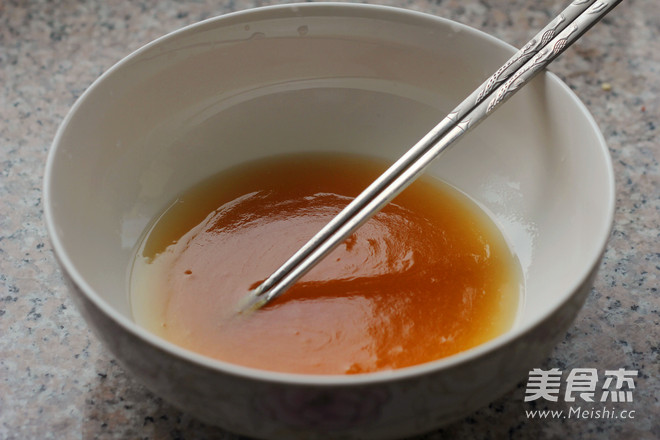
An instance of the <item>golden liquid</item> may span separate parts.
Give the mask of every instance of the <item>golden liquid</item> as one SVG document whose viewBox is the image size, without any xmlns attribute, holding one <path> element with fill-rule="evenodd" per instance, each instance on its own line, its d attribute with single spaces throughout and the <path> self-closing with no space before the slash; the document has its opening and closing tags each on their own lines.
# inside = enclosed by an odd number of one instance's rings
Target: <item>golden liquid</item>
<svg viewBox="0 0 660 440">
<path fill-rule="evenodd" d="M 521 293 L 520 266 L 496 226 L 473 202 L 453 188 L 429 177 L 418 180 L 344 242 L 281 297 L 252 314 L 236 315 L 237 303 L 249 289 L 268 276 L 383 171 L 386 165 L 375 160 L 336 154 L 302 154 L 255 162 L 225 171 L 182 194 L 150 227 L 136 257 L 130 283 L 134 318 L 141 325 L 175 344 L 217 359 L 256 368 L 294 373 L 347 374 L 394 369 L 427 362 L 466 350 L 499 335 L 512 327 Z"/>
</svg>

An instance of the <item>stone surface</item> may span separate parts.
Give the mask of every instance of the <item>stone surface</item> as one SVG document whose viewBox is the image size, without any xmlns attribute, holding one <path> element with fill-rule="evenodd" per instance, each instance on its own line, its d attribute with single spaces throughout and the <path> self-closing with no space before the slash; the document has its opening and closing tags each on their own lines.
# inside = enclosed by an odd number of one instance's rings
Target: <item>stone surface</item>
<svg viewBox="0 0 660 440">
<path fill-rule="evenodd" d="M 127 375 L 90 332 L 71 302 L 51 250 L 43 223 L 42 179 L 45 159 L 56 129 L 77 97 L 105 70 L 130 52 L 161 35 L 211 16 L 277 2 L 248 0 L 178 2 L 173 0 L 97 1 L 52 0 L 0 2 L 0 272 L 0 439 L 128 438 L 185 439 L 236 439 L 241 437 L 205 425 L 160 400 Z M 617 209 L 611 239 L 592 292 L 572 327 L 540 369 L 562 369 L 565 379 L 574 368 L 595 368 L 603 381 L 606 370 L 638 370 L 632 402 L 606 403 L 566 402 L 562 391 L 558 403 L 542 399 L 524 403 L 526 383 L 464 420 L 415 439 L 472 438 L 476 439 L 649 438 L 660 438 L 660 297 L 657 290 L 660 267 L 660 134 L 660 12 L 654 0 L 627 0 L 556 62 L 550 68 L 574 90 L 592 112 L 611 149 L 617 181 Z M 409 8 L 457 20 L 519 46 L 565 6 L 562 0 L 385 0 L 377 3 Z M 603 405 L 615 417 L 591 414 L 584 418 L 527 417 L 528 412 L 540 409 L 571 411 L 575 407 L 602 409 Z"/>
</svg>

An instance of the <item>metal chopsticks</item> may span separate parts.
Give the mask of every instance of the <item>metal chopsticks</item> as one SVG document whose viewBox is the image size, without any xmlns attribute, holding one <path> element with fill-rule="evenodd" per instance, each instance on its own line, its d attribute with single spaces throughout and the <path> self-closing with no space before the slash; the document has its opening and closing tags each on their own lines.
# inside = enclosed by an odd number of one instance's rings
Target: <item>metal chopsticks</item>
<svg viewBox="0 0 660 440">
<path fill-rule="evenodd" d="M 239 311 L 255 310 L 270 302 L 284 292 L 353 232 L 387 204 L 420 175 L 435 158 L 469 130 L 473 128 L 543 69 L 618 4 L 623 0 L 575 0 L 556 17 L 460 104 L 347 206 L 269 277 L 249 293 L 240 306 Z"/>
</svg>

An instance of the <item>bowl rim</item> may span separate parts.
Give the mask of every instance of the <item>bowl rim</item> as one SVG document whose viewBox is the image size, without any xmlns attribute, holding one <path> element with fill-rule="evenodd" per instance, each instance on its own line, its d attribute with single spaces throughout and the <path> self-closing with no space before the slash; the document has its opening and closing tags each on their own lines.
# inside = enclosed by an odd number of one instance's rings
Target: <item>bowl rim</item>
<svg viewBox="0 0 660 440">
<path fill-rule="evenodd" d="M 592 115 L 585 105 L 561 79 L 549 71 L 543 73 L 570 98 L 587 120 L 602 151 L 605 162 L 608 187 L 607 215 L 602 218 L 600 245 L 590 251 L 589 265 L 569 289 L 570 293 L 554 307 L 546 310 L 533 322 L 517 325 L 502 335 L 470 349 L 447 357 L 421 364 L 393 370 L 347 375 L 297 374 L 265 370 L 239 365 L 211 358 L 178 346 L 144 329 L 128 317 L 118 312 L 105 300 L 98 295 L 79 272 L 67 254 L 54 219 L 51 183 L 55 159 L 63 137 L 74 115 L 93 90 L 109 76 L 151 48 L 183 34 L 201 31 L 206 27 L 235 21 L 240 22 L 244 18 L 275 18 L 280 14 L 293 14 L 308 13 L 314 16 L 334 16 L 339 15 L 389 19 L 418 26 L 421 21 L 449 26 L 482 39 L 485 43 L 494 45 L 514 53 L 515 47 L 485 32 L 462 23 L 428 13 L 397 7 L 375 4 L 331 2 L 324 2 L 279 4 L 241 10 L 209 18 L 186 26 L 159 37 L 137 49 L 114 64 L 93 82 L 77 99 L 59 126 L 47 156 L 43 182 L 45 224 L 55 256 L 64 272 L 88 300 L 105 315 L 125 331 L 146 343 L 178 359 L 212 371 L 250 380 L 274 383 L 310 386 L 337 386 L 368 385 L 409 379 L 434 373 L 464 364 L 498 350 L 531 331 L 564 306 L 587 281 L 599 264 L 612 230 L 615 207 L 615 180 L 611 157 L 604 137 Z"/>
</svg>

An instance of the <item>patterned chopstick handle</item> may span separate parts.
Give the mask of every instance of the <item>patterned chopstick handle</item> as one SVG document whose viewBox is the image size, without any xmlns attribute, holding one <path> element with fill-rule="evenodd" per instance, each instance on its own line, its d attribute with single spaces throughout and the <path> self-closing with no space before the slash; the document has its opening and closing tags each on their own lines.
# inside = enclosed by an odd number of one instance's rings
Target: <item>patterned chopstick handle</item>
<svg viewBox="0 0 660 440">
<path fill-rule="evenodd" d="M 509 96 L 524 85 L 578 39 L 592 26 L 623 0 L 598 0 L 573 20 L 568 26 L 552 39 L 526 63 L 505 81 L 493 94 L 486 107 L 484 115 L 472 114 L 470 119 L 480 118 L 491 112 Z M 477 113 L 479 108 L 474 108 Z"/>
<path fill-rule="evenodd" d="M 463 118 L 475 107 L 485 99 L 500 85 L 508 80 L 521 67 L 530 59 L 536 55 L 541 49 L 568 25 L 589 8 L 596 0 L 575 0 L 531 39 L 495 72 L 480 86 L 456 107 L 447 117 L 446 123 L 452 124 Z"/>
</svg>

